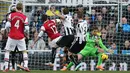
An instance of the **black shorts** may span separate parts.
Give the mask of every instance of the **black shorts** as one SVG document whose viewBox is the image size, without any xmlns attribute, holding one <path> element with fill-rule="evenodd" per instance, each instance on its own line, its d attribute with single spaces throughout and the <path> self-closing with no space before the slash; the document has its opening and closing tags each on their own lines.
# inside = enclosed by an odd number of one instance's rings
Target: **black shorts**
<svg viewBox="0 0 130 73">
<path fill-rule="evenodd" d="M 79 41 L 74 41 L 72 45 L 69 49 L 69 51 L 75 54 L 79 53 L 85 46 L 86 45 L 86 41 L 83 41 L 80 45 Z"/>
<path fill-rule="evenodd" d="M 56 44 L 60 47 L 70 47 L 71 46 L 73 41 L 74 41 L 74 35 L 69 35 L 67 36 L 63 36 L 59 41 L 58 40 Z"/>
</svg>

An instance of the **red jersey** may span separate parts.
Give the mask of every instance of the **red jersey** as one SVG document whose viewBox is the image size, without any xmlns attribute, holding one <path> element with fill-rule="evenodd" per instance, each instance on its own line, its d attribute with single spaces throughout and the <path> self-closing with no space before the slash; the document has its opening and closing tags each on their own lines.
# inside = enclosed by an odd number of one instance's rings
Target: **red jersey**
<svg viewBox="0 0 130 73">
<path fill-rule="evenodd" d="M 19 40 L 24 38 L 24 25 L 27 24 L 28 24 L 28 19 L 23 13 L 19 12 L 13 12 L 15 13 L 11 13 L 9 16 L 9 19 L 11 24 L 11 28 L 9 33 L 9 37 L 13 39 Z"/>
<path fill-rule="evenodd" d="M 56 23 L 54 21 L 50 20 L 46 21 L 48 22 L 45 22 L 41 28 L 43 30 L 47 33 L 48 37 L 52 40 L 60 36 L 61 36 L 59 32 L 57 30 Z"/>
</svg>

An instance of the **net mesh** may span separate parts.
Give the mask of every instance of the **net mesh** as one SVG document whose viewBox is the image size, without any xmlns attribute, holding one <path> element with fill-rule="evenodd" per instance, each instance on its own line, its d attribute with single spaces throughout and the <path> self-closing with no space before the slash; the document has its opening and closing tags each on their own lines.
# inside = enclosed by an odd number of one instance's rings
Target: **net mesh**
<svg viewBox="0 0 130 73">
<path fill-rule="evenodd" d="M 51 54 L 50 50 L 51 50 L 48 45 L 48 38 L 46 34 L 43 35 L 43 39 L 39 40 L 41 44 L 37 44 L 34 49 L 30 47 L 31 43 L 33 43 L 34 35 L 38 33 L 42 24 L 41 17 L 42 14 L 47 12 L 47 11 L 51 5 L 55 5 L 57 10 L 60 12 L 61 12 L 64 7 L 68 6 L 70 13 L 70 15 L 72 15 L 74 20 L 74 24 L 78 23 L 77 22 L 77 14 L 75 13 L 78 9 L 77 5 L 82 4 L 85 18 L 88 22 L 90 26 L 90 30 L 92 26 L 99 26 L 97 27 L 101 30 L 103 42 L 107 47 L 112 49 L 114 50 L 114 54 L 113 55 L 109 55 L 110 61 L 106 62 L 103 64 L 106 70 L 130 70 L 130 61 L 129 63 L 130 57 L 130 13 L 130 9 L 129 0 L 24 0 L 20 2 L 23 2 L 24 4 L 24 13 L 29 17 L 30 33 L 30 38 L 28 42 L 29 46 L 28 44 L 29 54 L 29 67 L 34 70 L 49 70 L 53 69 L 54 70 L 58 70 L 62 68 L 63 66 L 62 61 L 64 54 L 65 53 L 58 52 L 55 60 L 55 64 L 53 68 L 49 66 L 46 65 L 46 63 L 50 62 L 51 58 L 50 56 Z M 89 57 L 85 59 L 83 59 L 83 66 L 79 69 L 82 70 L 96 70 L 95 65 L 96 67 L 97 59 L 98 58 L 93 57 Z M 4 19 L 3 18 L 3 14 L 4 16 L 7 11 L 8 13 L 8 8 L 11 3 L 10 2 L 0 1 L 0 13 L 1 11 L 0 20 Z M 1 68 L 3 64 L 3 54 L 1 54 Z M 2 49 L 2 51 L 4 47 L 2 46 L 3 42 L 3 39 L 1 42 L 1 46 L 0 46 Z M 61 26 L 57 26 L 59 27 L 59 31 L 61 31 Z M 73 67 L 70 69 L 72 70 L 75 68 Z M 4 5 L 5 9 L 2 9 Z M 51 17 L 52 17 L 53 20 L 53 14 Z M 45 50 L 49 50 L 50 51 L 45 51 Z M 34 32 L 37 31 L 37 33 Z M 4 3 L 5 5 L 2 4 Z M 58 23 L 61 24 L 63 23 Z M 44 43 L 44 47 L 43 45 Z"/>
</svg>

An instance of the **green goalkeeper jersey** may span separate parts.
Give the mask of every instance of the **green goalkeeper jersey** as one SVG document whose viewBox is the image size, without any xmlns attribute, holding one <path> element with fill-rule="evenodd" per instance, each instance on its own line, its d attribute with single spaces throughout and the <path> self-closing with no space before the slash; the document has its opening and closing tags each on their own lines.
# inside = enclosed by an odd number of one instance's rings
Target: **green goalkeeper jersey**
<svg viewBox="0 0 130 73">
<path fill-rule="evenodd" d="M 79 52 L 81 54 L 85 57 L 86 56 L 90 56 L 88 55 L 94 56 L 97 51 L 96 45 L 97 46 L 98 46 L 105 50 L 106 52 L 108 50 L 104 44 L 103 43 L 101 38 L 96 36 L 90 36 L 90 33 L 87 33 L 86 36 L 86 40 L 87 42 L 84 48 L 84 49 Z M 98 41 L 100 42 L 95 42 L 96 39 L 100 40 Z"/>
<path fill-rule="evenodd" d="M 86 46 L 91 48 L 95 48 L 96 45 L 99 46 L 106 51 L 108 50 L 104 44 L 103 43 L 101 37 L 97 36 L 99 37 L 95 36 L 92 36 L 91 38 L 90 33 L 87 33 L 86 36 L 86 42 L 87 40 Z M 95 42 L 96 39 L 100 40 L 98 41 L 100 42 Z"/>
</svg>

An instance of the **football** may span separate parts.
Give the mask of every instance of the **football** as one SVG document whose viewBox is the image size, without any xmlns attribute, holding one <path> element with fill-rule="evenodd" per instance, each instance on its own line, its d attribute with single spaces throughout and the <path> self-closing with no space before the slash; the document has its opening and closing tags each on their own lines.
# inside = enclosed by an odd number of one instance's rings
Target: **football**
<svg viewBox="0 0 130 73">
<path fill-rule="evenodd" d="M 102 57 L 103 60 L 107 60 L 108 59 L 108 55 L 104 53 L 103 53 L 101 57 Z"/>
</svg>

